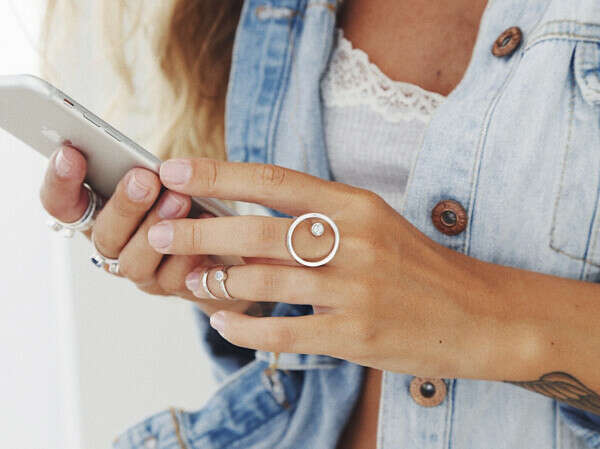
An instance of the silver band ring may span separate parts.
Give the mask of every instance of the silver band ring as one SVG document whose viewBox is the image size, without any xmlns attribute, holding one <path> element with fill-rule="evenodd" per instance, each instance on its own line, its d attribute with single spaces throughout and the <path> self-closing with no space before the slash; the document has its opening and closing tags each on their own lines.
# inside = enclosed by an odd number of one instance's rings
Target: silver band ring
<svg viewBox="0 0 600 449">
<path fill-rule="evenodd" d="M 231 300 L 237 300 L 231 296 L 228 291 L 226 287 L 225 282 L 228 278 L 228 269 L 233 265 L 222 265 L 215 273 L 215 279 L 218 281 L 222 291 L 226 299 Z"/>
<path fill-rule="evenodd" d="M 201 281 L 202 286 L 205 291 L 211 299 L 219 300 L 220 298 L 216 297 L 209 289 L 207 279 L 208 281 L 209 268 L 207 268 L 203 273 Z"/>
<path fill-rule="evenodd" d="M 94 249 L 94 253 L 91 257 L 91 261 L 96 267 L 100 268 L 104 268 L 104 266 L 108 266 L 109 272 L 113 274 L 119 274 L 119 260 L 117 259 L 109 258 L 101 254 L 97 248 L 94 239 L 94 234 L 92 230 L 91 238 L 91 242 Z"/>
<path fill-rule="evenodd" d="M 79 219 L 70 223 L 66 223 L 52 217 L 51 216 L 47 222 L 48 227 L 55 232 L 61 232 L 64 237 L 69 238 L 73 237 L 75 231 L 86 231 L 92 228 L 94 224 L 96 216 L 103 205 L 103 201 L 85 181 L 82 186 L 87 189 L 89 199 L 87 208 Z"/>
<path fill-rule="evenodd" d="M 287 231 L 286 244 L 288 251 L 293 258 L 299 263 L 308 267 L 316 267 L 324 265 L 333 259 L 339 247 L 340 239 L 339 231 L 335 223 L 326 215 L 319 213 L 308 213 L 297 217 L 292 223 Z M 333 247 L 329 254 L 322 259 L 317 261 L 309 261 L 302 258 L 297 254 L 293 247 L 292 241 L 293 233 L 297 226 L 302 222 L 311 218 L 317 218 L 322 220 L 329 224 L 334 233 L 334 242 Z M 311 233 L 316 237 L 321 236 L 324 232 L 324 226 L 320 223 L 314 223 L 311 227 Z"/>
</svg>

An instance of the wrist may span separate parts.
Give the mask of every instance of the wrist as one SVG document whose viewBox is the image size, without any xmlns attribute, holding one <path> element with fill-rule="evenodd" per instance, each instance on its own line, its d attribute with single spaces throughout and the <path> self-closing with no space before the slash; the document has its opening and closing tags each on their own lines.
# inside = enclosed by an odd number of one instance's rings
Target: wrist
<svg viewBox="0 0 600 449">
<path fill-rule="evenodd" d="M 481 281 L 476 291 L 482 303 L 482 318 L 479 325 L 481 366 L 477 378 L 496 381 L 533 379 L 540 376 L 540 366 L 545 366 L 549 356 L 549 346 L 551 332 L 546 321 L 537 319 L 540 315 L 535 309 L 536 305 L 521 288 L 521 271 L 510 267 L 479 261 L 477 272 Z"/>
</svg>

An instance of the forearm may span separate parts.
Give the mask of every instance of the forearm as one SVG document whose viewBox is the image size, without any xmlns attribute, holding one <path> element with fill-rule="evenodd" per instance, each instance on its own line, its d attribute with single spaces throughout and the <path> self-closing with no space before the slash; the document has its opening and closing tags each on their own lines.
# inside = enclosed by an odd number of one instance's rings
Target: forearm
<svg viewBox="0 0 600 449">
<path fill-rule="evenodd" d="M 465 300 L 466 308 L 481 324 L 476 332 L 484 344 L 476 346 L 476 353 L 484 362 L 477 369 L 481 371 L 473 377 L 510 382 L 600 415 L 600 284 L 573 280 L 479 261 L 472 264 L 478 279 L 483 280 L 475 290 L 470 292 Z M 469 258 L 459 254 L 463 264 Z M 472 306 L 478 300 L 480 306 Z"/>
</svg>

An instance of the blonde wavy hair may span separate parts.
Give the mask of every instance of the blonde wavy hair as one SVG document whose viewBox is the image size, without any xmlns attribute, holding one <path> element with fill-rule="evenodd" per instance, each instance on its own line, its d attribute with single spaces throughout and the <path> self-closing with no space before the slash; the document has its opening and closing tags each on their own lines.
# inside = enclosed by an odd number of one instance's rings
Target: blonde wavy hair
<svg viewBox="0 0 600 449">
<path fill-rule="evenodd" d="M 76 21 L 78 14 L 87 14 L 95 18 L 91 21 L 100 28 L 98 32 L 104 45 L 105 55 L 120 80 L 120 87 L 117 94 L 119 107 L 123 109 L 124 99 L 134 100 L 140 96 L 152 98 L 150 112 L 158 125 L 154 131 L 150 150 L 162 159 L 173 157 L 203 156 L 221 159 L 226 159 L 224 129 L 225 99 L 229 75 L 234 37 L 242 6 L 244 0 L 163 0 L 157 3 L 140 0 L 89 0 L 85 10 L 81 10 L 82 3 L 75 0 L 47 0 L 46 11 L 41 34 L 42 74 L 51 80 L 54 76 L 52 65 L 53 56 L 66 49 L 72 37 L 65 26 Z M 152 73 L 150 86 L 138 86 L 135 81 L 139 71 Z M 140 40 L 148 44 L 150 56 L 143 64 L 139 63 Z"/>
</svg>

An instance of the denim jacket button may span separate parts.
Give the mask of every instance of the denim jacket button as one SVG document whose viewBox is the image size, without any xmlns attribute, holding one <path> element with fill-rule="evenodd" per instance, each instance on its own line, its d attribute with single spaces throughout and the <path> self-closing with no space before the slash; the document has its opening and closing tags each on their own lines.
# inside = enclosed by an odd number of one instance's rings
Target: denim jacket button
<svg viewBox="0 0 600 449">
<path fill-rule="evenodd" d="M 518 27 L 511 27 L 504 31 L 497 39 L 494 43 L 492 47 L 492 54 L 497 57 L 502 57 L 509 56 L 514 53 L 516 49 L 520 46 L 523 36 L 521 29 Z"/>
<path fill-rule="evenodd" d="M 431 217 L 434 225 L 439 231 L 447 235 L 457 235 L 465 230 L 467 223 L 467 214 L 464 208 L 459 202 L 452 200 L 442 200 L 436 204 L 432 211 Z"/>
<path fill-rule="evenodd" d="M 409 388 L 412 399 L 419 405 L 426 407 L 433 407 L 442 403 L 447 393 L 446 383 L 442 379 L 421 377 L 415 377 L 411 380 Z"/>
</svg>

